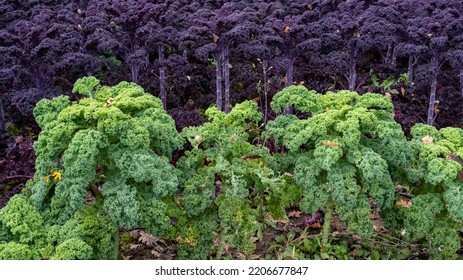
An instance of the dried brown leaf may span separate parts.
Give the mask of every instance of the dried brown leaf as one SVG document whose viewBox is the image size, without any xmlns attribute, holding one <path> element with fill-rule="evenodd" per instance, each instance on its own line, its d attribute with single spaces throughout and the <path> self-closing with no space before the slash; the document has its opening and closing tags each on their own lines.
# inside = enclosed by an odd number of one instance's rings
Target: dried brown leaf
<svg viewBox="0 0 463 280">
<path fill-rule="evenodd" d="M 140 230 L 133 230 L 129 232 L 130 236 L 135 239 L 137 239 L 140 235 Z"/>
<path fill-rule="evenodd" d="M 291 211 L 287 213 L 288 218 L 293 218 L 291 217 L 298 218 L 299 218 L 302 212 L 300 211 Z"/>
<path fill-rule="evenodd" d="M 431 136 L 427 135 L 421 139 L 423 144 L 426 145 L 434 144 L 433 143 L 433 138 Z"/>
<path fill-rule="evenodd" d="M 140 236 L 138 240 L 144 244 L 148 246 L 152 246 L 158 242 L 159 240 L 159 238 L 153 236 L 143 231 L 141 231 L 140 234 Z"/>
<path fill-rule="evenodd" d="M 403 200 L 405 199 L 401 199 L 395 203 L 397 204 L 395 205 L 401 206 L 405 208 L 406 208 L 410 207 L 412 203 L 410 202 L 412 201 Z"/>
<path fill-rule="evenodd" d="M 155 258 L 160 258 L 162 255 L 163 254 L 155 250 L 152 250 L 151 253 Z"/>
<path fill-rule="evenodd" d="M 130 244 L 129 248 L 131 249 L 129 250 L 133 250 L 138 248 L 142 246 L 142 244 Z"/>
</svg>

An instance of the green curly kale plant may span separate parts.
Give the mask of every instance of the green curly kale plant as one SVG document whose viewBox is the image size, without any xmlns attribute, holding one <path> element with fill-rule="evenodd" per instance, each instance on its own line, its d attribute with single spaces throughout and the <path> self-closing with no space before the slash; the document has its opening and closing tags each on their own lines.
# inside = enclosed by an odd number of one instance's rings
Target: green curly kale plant
<svg viewBox="0 0 463 280">
<path fill-rule="evenodd" d="M 268 135 L 274 139 L 276 143 L 286 148 L 288 156 L 293 158 L 295 182 L 303 187 L 300 205 L 302 210 L 312 213 L 325 207 L 325 217 L 324 232 L 326 237 L 329 231 L 332 213 L 335 210 L 346 224 L 349 230 L 362 236 L 370 236 L 374 231 L 373 224 L 369 219 L 373 202 L 381 209 L 387 209 L 393 204 L 395 188 L 390 174 L 409 163 L 410 149 L 400 125 L 395 122 L 392 115 L 393 105 L 389 99 L 378 94 L 369 93 L 362 95 L 350 91 L 331 92 L 321 95 L 302 86 L 291 86 L 278 93 L 270 104 L 277 113 L 289 106 L 294 106 L 295 110 L 306 117 L 299 118 L 295 115 L 281 115 L 268 124 Z"/>
<path fill-rule="evenodd" d="M 109 216 L 102 210 L 101 203 L 86 206 L 63 225 L 53 224 L 46 220 L 46 217 L 33 206 L 27 189 L 21 194 L 14 196 L 5 207 L 0 210 L 0 235 L 1 239 L 0 246 L 0 260 L 11 259 L 112 259 L 117 258 L 118 248 L 118 228 Z"/>
<path fill-rule="evenodd" d="M 410 206 L 396 211 L 403 211 L 403 232 L 405 237 L 413 241 L 425 240 L 428 248 L 430 257 L 438 259 L 455 258 L 455 253 L 460 247 L 460 239 L 458 232 L 463 230 L 463 130 L 458 128 L 443 128 L 439 130 L 432 126 L 421 124 L 417 124 L 410 129 L 413 137 L 411 141 L 414 152 L 414 160 L 407 172 L 408 177 L 413 186 L 410 191 L 414 197 L 410 200 Z"/>
<path fill-rule="evenodd" d="M 90 191 L 94 196 L 102 195 L 104 199 L 104 209 L 121 227 L 130 228 L 140 226 L 151 228 L 150 221 L 166 220 L 162 213 L 156 213 L 146 210 L 157 204 L 162 204 L 161 199 L 177 191 L 178 181 L 175 170 L 169 163 L 172 151 L 182 147 L 183 142 L 176 130 L 172 119 L 163 109 L 159 99 L 147 93 L 137 84 L 122 82 L 113 87 L 101 86 L 94 77 L 86 77 L 77 81 L 74 87 L 74 92 L 93 97 L 84 98 L 77 102 L 69 102 L 68 98 L 63 96 L 50 100 L 42 100 L 36 106 L 34 114 L 42 130 L 37 141 L 34 145 L 37 155 L 32 201 L 38 210 L 49 211 L 48 215 L 60 223 L 64 223 L 77 211 L 83 207 Z M 51 170 L 60 171 L 60 180 L 47 180 Z M 145 214 L 153 214 L 155 217 L 144 217 Z"/>
<path fill-rule="evenodd" d="M 105 248 L 99 248 L 101 242 L 85 242 L 86 232 L 75 232 L 74 228 L 98 228 L 98 223 L 93 225 L 86 219 L 75 218 L 79 212 L 94 218 L 100 216 L 116 224 L 101 229 L 101 240 L 111 236 L 114 228 L 129 228 L 142 227 L 157 235 L 167 234 L 172 228 L 167 211 L 167 205 L 163 200 L 177 191 L 179 181 L 176 170 L 169 162 L 172 152 L 182 147 L 184 142 L 176 130 L 173 119 L 165 112 L 159 99 L 147 93 L 139 86 L 133 83 L 122 82 L 113 87 L 101 86 L 95 77 L 85 77 L 76 82 L 73 91 L 86 97 L 72 103 L 66 95 L 49 100 L 40 100 L 33 112 L 42 131 L 34 145 L 37 157 L 35 177 L 28 183 L 27 191 L 11 201 L 0 213 L 2 233 L 10 243 L 2 244 L 0 251 L 6 256 L 16 250 L 21 257 L 84 258 L 108 258 L 110 252 L 100 253 Z M 58 229 L 58 242 L 47 241 L 47 235 Z M 99 205 L 91 216 L 88 208 L 95 203 Z M 54 254 L 40 253 L 50 245 Z M 32 255 L 28 255 L 25 245 L 29 246 Z M 91 235 L 99 236 L 99 230 Z"/>
<path fill-rule="evenodd" d="M 284 180 L 280 177 L 275 175 L 269 164 L 272 160 L 267 148 L 251 144 L 252 140 L 258 136 L 258 124 L 261 120 L 261 115 L 257 109 L 257 105 L 249 100 L 235 106 L 228 115 L 213 107 L 209 108 L 206 113 L 210 121 L 199 127 L 190 127 L 183 130 L 182 135 L 187 138 L 193 147 L 180 160 L 177 166 L 182 172 L 183 195 L 181 199 L 181 206 L 185 211 L 188 218 L 182 236 L 183 242 L 179 243 L 181 257 L 187 257 L 193 255 L 205 258 L 213 245 L 213 239 L 216 234 L 219 244 L 216 254 L 217 258 L 221 257 L 225 245 L 235 247 L 246 256 L 250 256 L 255 249 L 255 245 L 252 239 L 258 229 L 258 222 L 262 220 L 268 204 L 266 198 L 273 202 L 273 209 L 281 209 L 282 200 L 269 196 L 264 197 L 264 193 L 284 194 Z M 207 236 L 200 244 L 198 238 Z M 203 217 L 207 217 L 208 221 L 204 223 Z M 274 215 L 282 214 L 281 210 Z"/>
</svg>

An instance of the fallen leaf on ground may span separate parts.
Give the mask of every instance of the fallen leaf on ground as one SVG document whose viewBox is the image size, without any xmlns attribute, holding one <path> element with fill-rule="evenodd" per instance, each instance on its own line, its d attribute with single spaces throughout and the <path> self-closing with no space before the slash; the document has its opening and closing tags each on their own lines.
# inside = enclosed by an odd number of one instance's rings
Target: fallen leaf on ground
<svg viewBox="0 0 463 280">
<path fill-rule="evenodd" d="M 131 244 L 129 247 L 131 250 L 136 249 L 142 246 L 141 244 Z"/>
<path fill-rule="evenodd" d="M 290 213 L 289 211 L 287 215 L 288 217 L 289 218 L 293 218 L 291 217 L 299 218 L 301 214 L 301 211 L 290 211 Z"/>
<path fill-rule="evenodd" d="M 151 253 L 155 258 L 159 258 L 163 255 L 161 253 L 155 250 L 152 250 Z"/>
<path fill-rule="evenodd" d="M 152 246 L 159 241 L 159 238 L 153 236 L 147 233 L 142 231 L 140 234 L 139 241 L 148 246 Z"/>
</svg>

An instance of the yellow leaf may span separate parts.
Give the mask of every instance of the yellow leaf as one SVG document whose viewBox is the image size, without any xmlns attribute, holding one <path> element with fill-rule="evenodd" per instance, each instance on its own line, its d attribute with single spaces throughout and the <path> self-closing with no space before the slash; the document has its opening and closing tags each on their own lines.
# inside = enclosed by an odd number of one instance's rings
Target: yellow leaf
<svg viewBox="0 0 463 280">
<path fill-rule="evenodd" d="M 45 178 L 44 176 L 44 181 L 48 183 L 49 181 L 49 177 L 51 176 L 46 176 Z"/>
<path fill-rule="evenodd" d="M 287 25 L 284 29 L 284 32 L 287 33 L 290 31 L 290 27 L 288 26 Z"/>
<path fill-rule="evenodd" d="M 324 141 L 323 144 L 325 147 L 330 147 L 337 146 L 335 147 L 339 146 L 339 143 L 334 141 Z"/>
</svg>

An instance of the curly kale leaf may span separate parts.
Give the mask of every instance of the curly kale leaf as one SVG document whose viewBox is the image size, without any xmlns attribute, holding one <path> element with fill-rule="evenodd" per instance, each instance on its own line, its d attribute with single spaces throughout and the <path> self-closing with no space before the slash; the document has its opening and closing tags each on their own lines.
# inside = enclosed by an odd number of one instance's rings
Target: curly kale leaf
<svg viewBox="0 0 463 280">
<path fill-rule="evenodd" d="M 102 194 L 104 197 L 104 208 L 109 215 L 123 228 L 136 228 L 141 218 L 139 213 L 140 207 L 140 203 L 137 199 L 137 192 L 135 187 L 127 184 L 121 180 L 113 181 L 107 180 L 102 186 Z"/>
<path fill-rule="evenodd" d="M 378 94 L 368 93 L 361 96 L 354 92 L 340 91 L 336 93 L 329 92 L 323 96 L 312 91 L 309 101 L 318 106 L 316 110 L 306 111 L 313 113 L 305 119 L 298 119 L 294 116 L 280 116 L 274 121 L 268 124 L 268 135 L 274 138 L 277 143 L 282 143 L 296 157 L 294 170 L 295 182 L 302 187 L 301 209 L 313 213 L 333 202 L 336 210 L 341 218 L 345 220 L 351 230 L 359 234 L 367 235 L 372 233 L 372 225 L 368 218 L 371 208 L 368 197 L 372 197 L 377 205 L 382 209 L 386 209 L 392 205 L 395 190 L 390 173 L 410 165 L 411 149 L 400 126 L 394 120 L 392 115 L 393 105 L 389 99 Z M 300 102 L 296 93 L 292 98 L 290 94 L 281 92 L 285 102 L 281 109 L 294 103 L 297 110 Z"/>
<path fill-rule="evenodd" d="M 57 117 L 61 111 L 69 105 L 69 96 L 60 96 L 51 100 L 47 99 L 43 99 L 39 101 L 34 109 L 33 113 L 36 121 L 40 128 L 44 129 L 46 125 L 54 121 Z"/>
<path fill-rule="evenodd" d="M 45 242 L 46 236 L 45 221 L 32 204 L 27 196 L 23 194 L 13 196 L 5 207 L 0 210 L 0 223 L 6 230 L 8 239 L 23 244 L 36 244 L 41 245 Z"/>
<path fill-rule="evenodd" d="M 73 93 L 79 93 L 86 96 L 90 97 L 94 97 L 93 96 L 95 90 L 99 85 L 100 81 L 94 77 L 90 76 L 91 77 L 84 77 L 77 80 L 72 90 Z"/>
<path fill-rule="evenodd" d="M 431 194 L 420 195 L 415 197 L 411 200 L 411 205 L 408 209 L 405 214 L 404 227 L 405 225 L 405 236 L 409 239 L 413 241 L 419 240 L 427 235 L 431 230 L 434 226 L 435 222 L 435 218 L 444 208 L 444 203 L 438 194 L 429 193 Z"/>
<path fill-rule="evenodd" d="M 101 86 L 95 77 L 87 77 L 77 80 L 73 91 L 88 96 L 70 104 L 67 98 L 59 97 L 49 101 L 42 101 L 37 108 L 36 115 L 43 124 L 43 130 L 34 146 L 37 154 L 37 171 L 30 187 L 33 204 L 56 224 L 63 225 L 85 206 L 87 197 L 100 196 L 101 191 L 105 211 L 122 227 L 138 227 L 141 220 L 147 222 L 149 217 L 144 217 L 143 206 L 159 204 L 161 199 L 176 192 L 179 184 L 175 168 L 168 163 L 173 151 L 183 146 L 184 141 L 177 132 L 172 118 L 165 112 L 159 99 L 145 92 L 143 88 L 133 83 L 122 82 L 113 87 Z M 150 217 L 156 215 L 147 211 Z M 161 222 L 168 222 L 165 218 Z"/>
<path fill-rule="evenodd" d="M 461 239 L 457 231 L 462 228 L 454 223 L 444 219 L 442 220 L 438 220 L 435 224 L 429 235 L 428 240 L 429 254 L 431 259 L 443 260 L 444 259 L 456 259 L 457 257 L 456 253 L 461 247 Z"/>
<path fill-rule="evenodd" d="M 30 260 L 35 258 L 29 246 L 24 244 L 19 244 L 14 242 L 10 242 L 6 244 L 0 244 L 0 260 Z"/>
<path fill-rule="evenodd" d="M 178 180 L 174 168 L 171 166 L 166 158 L 157 156 L 156 154 L 148 150 L 132 151 L 117 147 L 113 150 L 109 151 L 109 157 L 114 164 L 118 173 L 127 180 L 130 179 L 137 183 L 140 187 L 144 186 L 143 190 L 153 195 L 158 198 L 160 198 L 172 194 L 177 190 Z"/>
<path fill-rule="evenodd" d="M 272 100 L 271 105 L 272 109 L 277 113 L 281 113 L 283 108 L 287 108 L 293 106 L 298 110 L 302 112 L 318 113 L 323 110 L 322 106 L 319 99 L 317 97 L 317 93 L 314 91 L 309 91 L 306 87 L 299 85 L 301 86 L 291 86 L 287 87 L 275 95 Z"/>
<path fill-rule="evenodd" d="M 56 252 L 53 257 L 54 260 L 87 260 L 91 258 L 92 254 L 92 247 L 83 241 L 79 239 L 68 239 L 56 247 Z"/>
</svg>

